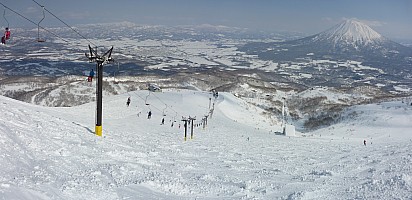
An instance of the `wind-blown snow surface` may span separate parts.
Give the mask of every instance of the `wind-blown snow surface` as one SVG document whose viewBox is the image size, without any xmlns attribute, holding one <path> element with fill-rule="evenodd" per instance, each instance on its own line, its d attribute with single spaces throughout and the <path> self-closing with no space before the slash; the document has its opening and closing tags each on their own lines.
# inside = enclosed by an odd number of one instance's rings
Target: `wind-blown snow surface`
<svg viewBox="0 0 412 200">
<path fill-rule="evenodd" d="M 183 140 L 183 125 L 180 129 L 177 121 L 172 128 L 170 118 L 192 115 L 197 117 L 196 124 L 209 110 L 210 93 L 181 90 L 150 94 L 146 91 L 138 91 L 104 98 L 103 137 L 94 136 L 94 103 L 68 108 L 51 108 L 35 106 L 0 96 L 0 199 L 191 199 L 412 199 L 412 108 L 400 102 L 393 102 L 355 107 L 347 113 L 354 118 L 315 133 L 289 137 L 281 136 L 268 131 L 279 127 L 270 127 L 263 116 L 259 115 L 259 110 L 228 94 L 221 92 L 217 101 L 210 101 L 214 111 L 206 129 L 195 128 L 194 139 Z M 146 119 L 146 113 L 150 107 L 153 113 L 152 119 Z M 166 115 L 166 125 L 160 125 L 163 110 Z M 130 94 L 132 102 L 129 108 L 125 103 Z M 365 138 L 368 145 L 362 145 Z"/>
</svg>

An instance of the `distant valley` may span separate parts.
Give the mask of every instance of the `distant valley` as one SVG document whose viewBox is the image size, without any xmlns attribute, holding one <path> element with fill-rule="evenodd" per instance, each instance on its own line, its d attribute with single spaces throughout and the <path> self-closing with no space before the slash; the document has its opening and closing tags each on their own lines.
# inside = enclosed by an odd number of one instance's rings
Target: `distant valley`
<svg viewBox="0 0 412 200">
<path fill-rule="evenodd" d="M 147 89 L 147 83 L 155 83 L 164 88 L 184 88 L 208 91 L 215 89 L 221 92 L 230 92 L 252 104 L 257 105 L 267 111 L 262 115 L 281 117 L 282 98 L 285 98 L 288 106 L 288 121 L 305 130 L 326 126 L 340 120 L 339 113 L 353 105 L 383 101 L 387 99 L 400 98 L 409 101 L 412 85 L 412 52 L 410 48 L 385 39 L 365 25 L 358 22 L 346 21 L 320 34 L 307 37 L 293 33 L 272 33 L 254 32 L 244 29 L 209 25 L 178 27 L 144 26 L 129 23 L 84 25 L 76 28 L 99 46 L 99 52 L 114 46 L 113 57 L 116 61 L 104 67 L 105 74 L 104 95 L 113 95 L 131 91 Z M 47 106 L 74 106 L 95 100 L 95 89 L 93 85 L 86 82 L 86 75 L 90 69 L 95 67 L 95 63 L 88 63 L 85 54 L 89 41 L 79 37 L 66 28 L 54 28 L 53 31 L 62 38 L 51 37 L 44 33 L 45 43 L 35 43 L 36 30 L 19 29 L 13 30 L 13 38 L 7 46 L 1 46 L 2 56 L 0 60 L 0 94 L 27 102 Z"/>
</svg>

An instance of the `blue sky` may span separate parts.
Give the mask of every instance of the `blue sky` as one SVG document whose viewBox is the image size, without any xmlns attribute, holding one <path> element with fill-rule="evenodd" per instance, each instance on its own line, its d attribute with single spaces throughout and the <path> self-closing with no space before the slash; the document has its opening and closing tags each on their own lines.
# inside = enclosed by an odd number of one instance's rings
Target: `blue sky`
<svg viewBox="0 0 412 200">
<path fill-rule="evenodd" d="M 412 39 L 412 0 L 109 0 L 35 0 L 71 25 L 87 23 L 131 21 L 138 24 L 161 25 L 187 25 L 206 24 L 232 26 L 267 31 L 297 31 L 308 35 L 315 34 L 329 28 L 347 18 L 355 18 L 365 22 L 384 36 L 394 39 Z M 0 0 L 5 5 L 23 14 L 36 22 L 40 20 L 42 15 L 40 7 L 31 0 Z M 19 26 L 28 25 L 25 20 L 6 10 L 6 16 L 9 22 Z M 60 24 L 46 13 L 46 19 L 42 23 L 45 27 Z M 1 19 L 0 24 L 4 26 L 4 19 Z"/>
</svg>

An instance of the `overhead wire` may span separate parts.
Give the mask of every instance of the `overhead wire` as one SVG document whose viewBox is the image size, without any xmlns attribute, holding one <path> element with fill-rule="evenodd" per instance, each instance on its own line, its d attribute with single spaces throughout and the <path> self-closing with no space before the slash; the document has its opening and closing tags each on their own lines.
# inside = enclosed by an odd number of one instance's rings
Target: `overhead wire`
<svg viewBox="0 0 412 200">
<path fill-rule="evenodd" d="M 43 13 L 43 17 L 38 23 L 38 37 L 37 41 L 40 42 L 45 42 L 45 40 L 41 39 L 40 38 L 40 32 L 39 28 L 40 24 L 45 18 L 44 7 L 42 7 L 43 12 L 41 13 Z"/>
<path fill-rule="evenodd" d="M 39 25 L 35 22 L 31 20 L 23 15 L 12 9 L 0 2 L 1 5 L 5 8 L 16 14 L 30 22 L 35 25 L 39 27 L 43 30 L 44 30 L 53 35 L 57 37 L 67 43 L 69 43 L 69 41 L 63 38 L 51 31 Z"/>
<path fill-rule="evenodd" d="M 65 22 L 55 15 L 50 11 L 42 5 L 37 2 L 38 1 L 32 0 L 34 2 L 41 7 L 43 7 L 45 11 L 46 11 L 57 19 L 69 28 L 76 33 L 81 37 L 87 41 L 91 44 L 95 46 L 98 46 L 92 42 L 84 36 L 81 34 L 76 30 Z"/>
<path fill-rule="evenodd" d="M 158 100 L 166 106 L 167 106 L 167 109 L 169 109 L 173 111 L 174 113 L 175 111 L 175 117 L 172 118 L 174 118 L 178 115 L 179 115 L 183 117 L 184 116 L 172 108 L 172 106 L 170 106 L 163 101 L 152 92 L 151 91 L 151 95 L 155 96 Z M 152 107 L 156 109 L 161 112 L 162 112 L 162 110 L 151 104 L 150 103 L 150 107 Z M 146 101 L 145 98 L 141 97 L 140 95 L 135 92 L 136 95 L 144 101 Z"/>
<path fill-rule="evenodd" d="M 172 108 L 172 106 L 170 106 L 167 104 L 156 95 L 152 92 L 149 91 L 149 95 L 150 94 L 154 96 L 162 103 L 167 107 L 163 109 L 163 113 L 165 109 L 169 109 L 173 111 L 175 114 L 175 116 L 170 118 L 174 119 L 173 120 L 173 122 L 176 122 L 176 117 L 179 115 L 183 117 L 183 115 L 182 115 Z M 144 101 L 147 106 L 147 97 L 146 99 L 138 94 L 137 95 L 137 91 L 134 91 L 134 94 L 138 97 L 143 101 Z M 162 112 L 162 110 L 155 106 L 151 104 L 150 103 L 150 107 L 153 108 L 154 108 L 160 112 Z M 202 122 L 197 123 L 196 126 L 197 127 L 204 123 L 203 119 L 202 118 Z M 206 114 L 208 116 L 209 114 L 210 113 Z M 130 95 L 128 91 L 127 93 Z"/>
<path fill-rule="evenodd" d="M 164 102 L 156 95 L 153 93 L 153 97 L 154 96 L 162 103 L 169 109 L 175 112 L 175 113 L 179 113 L 174 110 L 174 108 L 173 110 L 171 106 L 169 106 Z"/>
<path fill-rule="evenodd" d="M 136 95 L 144 101 L 145 101 L 146 104 L 147 99 L 144 98 L 137 94 Z M 161 112 L 162 110 L 156 107 L 157 106 L 150 105 L 150 107 L 152 107 L 156 109 Z"/>
<path fill-rule="evenodd" d="M 5 8 L 3 14 L 4 21 L 5 20 L 7 23 L 7 27 L 9 27 L 9 23 L 6 17 L 5 18 L 6 12 Z"/>
<path fill-rule="evenodd" d="M 177 114 L 180 114 L 171 107 L 173 106 L 169 106 L 156 95 L 154 94 L 156 93 L 152 93 L 152 95 L 156 97 L 157 99 L 167 107 L 167 109 L 169 109 L 175 112 L 177 116 Z M 207 114 L 206 115 L 206 116 L 210 114 L 209 113 Z M 182 117 L 184 116 L 182 115 L 181 115 Z"/>
<path fill-rule="evenodd" d="M 35 0 L 31 0 L 39 6 L 44 10 L 54 17 L 70 29 L 81 37 L 87 41 L 91 44 L 95 46 L 98 46 L 92 42 L 72 27 L 65 22 L 50 11 L 42 5 Z M 68 43 L 69 41 L 63 38 L 51 31 L 39 25 L 39 23 L 36 23 L 23 15 L 12 9 L 0 2 L 1 5 L 5 8 L 9 10 L 23 18 L 42 29 L 64 41 Z M 167 108 L 171 110 L 177 114 L 179 114 L 178 112 L 174 110 L 171 106 L 169 106 L 158 97 L 156 97 L 158 96 L 153 94 L 158 100 L 166 106 L 166 108 L 164 109 L 163 110 L 163 114 L 165 109 Z M 160 111 L 162 111 L 161 109 L 160 109 L 155 106 L 151 106 L 153 107 Z M 145 100 L 140 95 L 136 95 L 138 96 L 143 100 Z"/>
<path fill-rule="evenodd" d="M 69 43 L 69 41 L 65 39 L 53 32 L 49 30 L 42 26 L 39 26 L 39 24 L 31 20 L 27 17 L 14 10 L 11 8 L 0 2 L 1 5 L 5 8 L 16 14 L 26 20 L 51 34 L 56 37 L 62 40 L 67 43 Z M 87 41 L 91 44 L 95 46 L 98 46 L 83 35 L 75 29 L 58 17 L 44 6 L 34 0 L 31 0 L 41 7 L 47 12 L 58 20 L 74 32 L 81 37 Z"/>
<path fill-rule="evenodd" d="M 176 120 L 177 115 L 181 115 L 182 117 L 184 116 L 178 113 L 178 112 L 173 109 L 172 110 L 172 106 L 170 106 L 163 101 L 152 92 L 152 95 L 156 97 L 159 101 L 165 105 L 166 107 L 164 110 L 163 108 L 163 113 L 164 111 L 166 108 L 169 109 L 175 112 L 175 116 L 170 118 L 174 119 L 172 120 L 172 124 L 177 121 Z M 196 128 L 200 126 L 204 123 L 203 118 L 202 121 L 198 123 L 196 123 Z M 135 94 L 144 101 L 146 101 L 148 100 L 144 98 L 137 94 L 135 90 Z M 154 106 L 150 104 L 151 107 L 155 108 L 159 111 L 161 111 L 160 109 L 155 106 Z M 163 116 L 165 116 L 164 114 Z"/>
</svg>

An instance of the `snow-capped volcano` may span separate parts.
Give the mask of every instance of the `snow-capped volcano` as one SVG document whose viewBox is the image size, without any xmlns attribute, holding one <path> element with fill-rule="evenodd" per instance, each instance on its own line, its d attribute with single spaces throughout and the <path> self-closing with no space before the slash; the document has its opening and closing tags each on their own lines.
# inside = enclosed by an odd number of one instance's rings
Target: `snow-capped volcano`
<svg viewBox="0 0 412 200">
<path fill-rule="evenodd" d="M 410 58 L 412 54 L 412 48 L 407 47 L 392 41 L 378 33 L 367 25 L 356 20 L 351 19 L 345 21 L 317 34 L 291 41 L 264 43 L 250 43 L 245 45 L 240 50 L 249 54 L 258 55 L 260 59 L 271 60 L 277 62 L 287 62 L 293 60 L 321 60 L 325 59 L 330 60 L 351 60 L 361 62 L 374 67 L 385 70 L 386 73 L 395 74 L 404 73 L 411 70 L 412 62 Z M 399 77 L 395 79 L 403 79 Z"/>
<path fill-rule="evenodd" d="M 412 52 L 412 49 L 408 48 L 386 38 L 374 30 L 364 23 L 353 19 L 349 19 L 344 21 L 325 31 L 318 34 L 295 41 L 299 45 L 303 45 L 309 47 L 316 47 L 319 55 L 332 55 L 354 59 L 360 57 L 362 61 L 373 60 L 377 60 L 391 58 L 395 60 L 404 59 L 404 57 L 410 56 Z"/>
<path fill-rule="evenodd" d="M 342 45 L 363 46 L 377 44 L 379 44 L 387 40 L 387 39 L 371 28 L 367 25 L 359 21 L 352 19 L 348 19 L 337 25 L 315 36 L 312 40 L 318 40 L 320 41 L 325 40 L 331 42 L 335 45 Z"/>
</svg>

